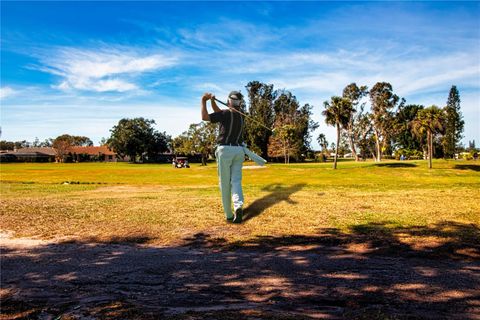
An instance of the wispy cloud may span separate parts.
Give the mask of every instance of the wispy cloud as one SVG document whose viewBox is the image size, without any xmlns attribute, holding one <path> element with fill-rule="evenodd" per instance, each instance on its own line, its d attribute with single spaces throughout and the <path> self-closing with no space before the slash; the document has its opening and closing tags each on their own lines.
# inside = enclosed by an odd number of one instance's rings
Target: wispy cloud
<svg viewBox="0 0 480 320">
<path fill-rule="evenodd" d="M 216 80 L 207 82 L 210 88 L 223 88 L 225 83 L 246 79 L 245 83 L 254 79 L 275 84 L 276 87 L 303 91 L 311 95 L 318 93 L 340 94 L 343 88 L 351 82 L 372 86 L 379 81 L 387 81 L 393 84 L 397 93 L 404 96 L 433 91 L 452 84 L 480 88 L 480 75 L 478 53 L 480 47 L 478 42 L 469 35 L 441 27 L 436 29 L 423 21 L 423 17 L 402 11 L 401 17 L 409 17 L 421 32 L 412 35 L 410 26 L 398 24 L 388 32 L 370 26 L 367 30 L 371 33 L 377 32 L 379 37 L 343 40 L 352 31 L 345 27 L 350 25 L 345 21 L 351 18 L 350 12 L 343 13 L 339 22 L 335 20 L 302 23 L 293 28 L 287 25 L 282 27 L 263 25 L 241 21 L 227 21 L 220 19 L 215 23 L 206 24 L 190 29 L 183 29 L 175 33 L 181 38 L 180 43 L 188 43 L 183 52 L 187 64 L 206 67 L 198 72 L 206 78 Z M 342 28 L 343 33 L 332 35 L 324 35 L 329 24 L 345 24 Z M 339 39 L 326 45 L 311 43 L 312 39 L 322 38 Z M 205 87 L 204 80 L 193 87 L 197 89 Z M 372 25 L 389 25 L 386 21 Z M 452 42 L 464 44 L 461 46 L 450 45 Z M 412 43 L 408 42 L 411 38 L 416 40 Z"/>
<path fill-rule="evenodd" d="M 362 55 L 352 52 L 339 55 L 321 55 L 321 59 L 312 58 L 300 62 L 296 55 L 288 56 L 278 59 L 284 61 L 277 70 L 272 70 L 269 80 L 276 81 L 287 88 L 298 89 L 315 92 L 322 92 L 329 91 L 340 95 L 342 89 L 349 83 L 353 81 L 371 86 L 376 82 L 381 81 L 391 82 L 396 90 L 403 95 L 410 95 L 455 83 L 461 83 L 466 86 L 480 88 L 479 69 L 471 66 L 478 65 L 473 49 L 472 52 L 455 52 L 439 56 L 429 56 L 420 60 L 415 58 L 402 58 L 392 57 L 386 54 L 379 55 L 372 52 L 366 52 Z M 283 68 L 284 64 L 294 66 L 295 68 Z M 269 61 L 268 64 L 277 65 L 274 61 Z"/>
<path fill-rule="evenodd" d="M 217 84 L 209 82 L 205 82 L 207 83 L 201 83 L 196 85 L 195 88 L 198 90 L 214 90 L 218 92 L 223 92 L 227 90 Z"/>
<path fill-rule="evenodd" d="M 187 47 L 202 49 L 209 49 L 222 50 L 229 49 L 233 50 L 237 49 L 250 50 L 257 48 L 263 48 L 269 44 L 273 44 L 282 38 L 282 33 L 274 31 L 271 26 L 266 26 L 251 23 L 240 20 L 230 19 L 220 19 L 215 23 L 203 24 L 194 28 L 184 28 L 177 31 L 181 42 Z"/>
<path fill-rule="evenodd" d="M 420 58 L 410 55 L 402 49 L 403 45 L 399 44 L 387 51 L 383 50 L 372 50 L 365 47 L 357 50 L 339 50 L 334 52 L 324 51 L 313 52 L 297 49 L 282 53 L 275 53 L 246 51 L 224 52 L 220 55 L 209 55 L 198 58 L 192 57 L 188 59 L 190 63 L 207 64 L 202 60 L 209 60 L 212 72 L 205 72 L 207 78 L 216 80 L 198 84 L 194 88 L 203 89 L 216 89 L 225 88 L 227 83 L 232 84 L 234 79 L 258 80 L 274 84 L 278 88 L 304 92 L 311 96 L 322 94 L 339 95 L 345 86 L 352 82 L 372 87 L 376 82 L 385 81 L 392 83 L 397 94 L 407 96 L 434 91 L 454 84 L 465 87 L 480 88 L 480 73 L 477 55 L 478 48 L 464 49 L 460 52 L 448 52 L 436 55 L 431 55 Z"/>
<path fill-rule="evenodd" d="M 62 78 L 61 82 L 53 86 L 62 90 L 69 90 L 73 89 L 100 92 L 124 92 L 139 89 L 135 82 L 135 78 L 144 73 L 155 71 L 169 67 L 177 63 L 177 58 L 161 54 L 143 54 L 130 49 L 113 48 L 96 50 L 92 49 L 64 48 L 58 48 L 47 54 L 41 54 L 40 59 L 41 65 L 31 66 L 38 70 L 50 73 L 58 76 Z"/>
<path fill-rule="evenodd" d="M 3 99 L 14 96 L 18 93 L 18 91 L 10 87 L 6 86 L 0 88 L 0 99 Z"/>
</svg>

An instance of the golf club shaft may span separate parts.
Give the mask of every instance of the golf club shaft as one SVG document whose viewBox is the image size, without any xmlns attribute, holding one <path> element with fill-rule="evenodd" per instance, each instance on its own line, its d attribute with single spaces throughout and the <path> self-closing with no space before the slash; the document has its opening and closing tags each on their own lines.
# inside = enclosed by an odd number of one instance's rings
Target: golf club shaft
<svg viewBox="0 0 480 320">
<path fill-rule="evenodd" d="M 247 115 L 236 109 L 228 106 L 228 104 L 216 98 L 214 98 L 214 100 L 222 104 L 232 110 L 248 118 L 259 125 L 268 130 L 272 132 L 274 131 L 270 128 L 269 128 L 262 123 L 252 118 L 251 116 Z"/>
</svg>

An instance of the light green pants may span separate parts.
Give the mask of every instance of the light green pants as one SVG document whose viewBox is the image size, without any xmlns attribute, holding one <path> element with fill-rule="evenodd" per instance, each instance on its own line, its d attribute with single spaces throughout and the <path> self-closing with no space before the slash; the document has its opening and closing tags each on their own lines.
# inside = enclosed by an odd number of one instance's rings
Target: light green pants
<svg viewBox="0 0 480 320">
<path fill-rule="evenodd" d="M 244 200 L 242 188 L 242 168 L 245 156 L 243 148 L 238 146 L 218 146 L 215 153 L 217 161 L 219 183 L 222 199 L 222 203 L 227 220 L 233 218 L 232 207 L 232 199 L 234 210 L 242 207 Z"/>
</svg>

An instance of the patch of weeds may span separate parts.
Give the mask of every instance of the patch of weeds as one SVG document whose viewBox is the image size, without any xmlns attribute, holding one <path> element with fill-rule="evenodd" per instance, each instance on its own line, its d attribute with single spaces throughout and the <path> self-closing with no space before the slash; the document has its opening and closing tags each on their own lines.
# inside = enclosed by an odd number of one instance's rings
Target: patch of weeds
<svg viewBox="0 0 480 320">
<path fill-rule="evenodd" d="M 105 184 L 109 184 L 105 182 L 96 182 L 80 181 L 62 181 L 64 182 L 59 183 L 64 185 L 73 184 L 98 184 L 100 185 Z"/>
</svg>

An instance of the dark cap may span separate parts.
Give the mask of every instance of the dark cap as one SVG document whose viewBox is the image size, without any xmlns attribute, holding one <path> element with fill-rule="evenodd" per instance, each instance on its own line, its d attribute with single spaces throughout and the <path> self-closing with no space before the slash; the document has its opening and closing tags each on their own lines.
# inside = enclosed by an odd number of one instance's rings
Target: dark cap
<svg viewBox="0 0 480 320">
<path fill-rule="evenodd" d="M 236 100 L 240 100 L 244 97 L 243 96 L 239 91 L 231 91 L 228 96 L 229 99 Z"/>
</svg>

